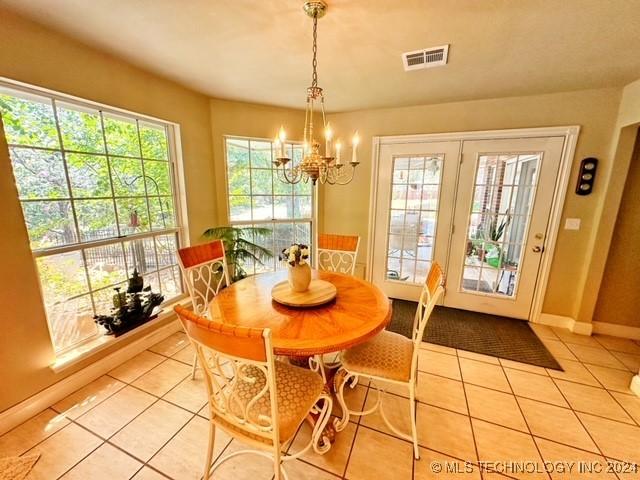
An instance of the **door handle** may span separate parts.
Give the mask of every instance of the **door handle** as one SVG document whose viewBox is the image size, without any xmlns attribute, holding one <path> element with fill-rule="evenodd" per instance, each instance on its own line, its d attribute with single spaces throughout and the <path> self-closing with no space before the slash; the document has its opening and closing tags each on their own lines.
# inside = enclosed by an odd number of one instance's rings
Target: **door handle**
<svg viewBox="0 0 640 480">
<path fill-rule="evenodd" d="M 531 248 L 534 253 L 540 253 L 544 251 L 544 247 L 542 247 L 537 245 Z"/>
</svg>

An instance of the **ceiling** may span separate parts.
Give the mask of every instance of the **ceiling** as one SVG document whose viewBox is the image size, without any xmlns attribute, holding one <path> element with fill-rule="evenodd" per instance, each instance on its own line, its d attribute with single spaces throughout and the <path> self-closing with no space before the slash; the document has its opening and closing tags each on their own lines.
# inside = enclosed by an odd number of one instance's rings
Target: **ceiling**
<svg viewBox="0 0 640 480">
<path fill-rule="evenodd" d="M 329 111 L 412 105 L 533 94 L 623 85 L 640 77 L 640 0 L 329 0 L 328 15 L 319 21 L 319 85 L 324 87 Z M 301 108 L 311 74 L 311 21 L 302 11 L 303 0 L 68 0 L 0 0 L 0 4 L 147 69 L 214 97 Z M 448 66 L 404 73 L 401 52 L 450 43 Z"/>
</svg>

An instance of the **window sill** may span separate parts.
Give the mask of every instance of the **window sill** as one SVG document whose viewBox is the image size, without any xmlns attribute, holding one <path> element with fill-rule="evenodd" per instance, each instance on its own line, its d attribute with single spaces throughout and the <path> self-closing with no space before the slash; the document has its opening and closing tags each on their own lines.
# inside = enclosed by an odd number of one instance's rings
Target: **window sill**
<svg viewBox="0 0 640 480">
<path fill-rule="evenodd" d="M 161 311 L 156 318 L 125 333 L 118 337 L 114 337 L 109 335 L 102 335 L 57 356 L 55 362 L 49 366 L 55 373 L 59 373 L 73 366 L 99 352 L 114 345 L 121 343 L 136 334 L 147 331 L 153 331 L 160 324 L 170 318 L 174 318 L 176 315 L 173 309 L 176 305 L 184 306 L 188 306 L 192 303 L 188 297 L 176 300 L 163 306 Z"/>
</svg>

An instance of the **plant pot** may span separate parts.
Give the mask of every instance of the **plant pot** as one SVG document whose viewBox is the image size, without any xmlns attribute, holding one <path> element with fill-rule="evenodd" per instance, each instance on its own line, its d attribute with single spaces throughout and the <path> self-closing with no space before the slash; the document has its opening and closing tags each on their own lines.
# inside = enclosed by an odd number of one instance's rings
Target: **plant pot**
<svg viewBox="0 0 640 480">
<path fill-rule="evenodd" d="M 288 282 L 292 291 L 297 292 L 303 292 L 308 290 L 311 279 L 311 269 L 309 265 L 305 263 L 304 265 L 288 266 Z"/>
</svg>

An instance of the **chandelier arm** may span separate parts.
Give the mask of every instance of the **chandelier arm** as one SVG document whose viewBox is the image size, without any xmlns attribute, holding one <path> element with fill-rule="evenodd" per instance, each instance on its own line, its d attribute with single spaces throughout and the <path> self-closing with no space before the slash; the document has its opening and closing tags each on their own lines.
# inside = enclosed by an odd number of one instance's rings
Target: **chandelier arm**
<svg viewBox="0 0 640 480">
<path fill-rule="evenodd" d="M 352 180 L 354 176 L 355 172 L 355 167 L 351 165 L 350 169 L 351 167 L 350 174 L 341 175 L 338 179 L 337 177 L 335 184 L 340 185 L 344 185 L 349 184 Z M 345 176 L 344 180 L 340 179 Z"/>
<path fill-rule="evenodd" d="M 292 175 L 290 179 L 287 175 L 286 168 L 283 168 L 283 172 L 282 172 L 287 183 L 294 184 L 295 184 L 299 183 L 302 178 L 302 175 L 292 167 L 291 171 Z"/>
</svg>

